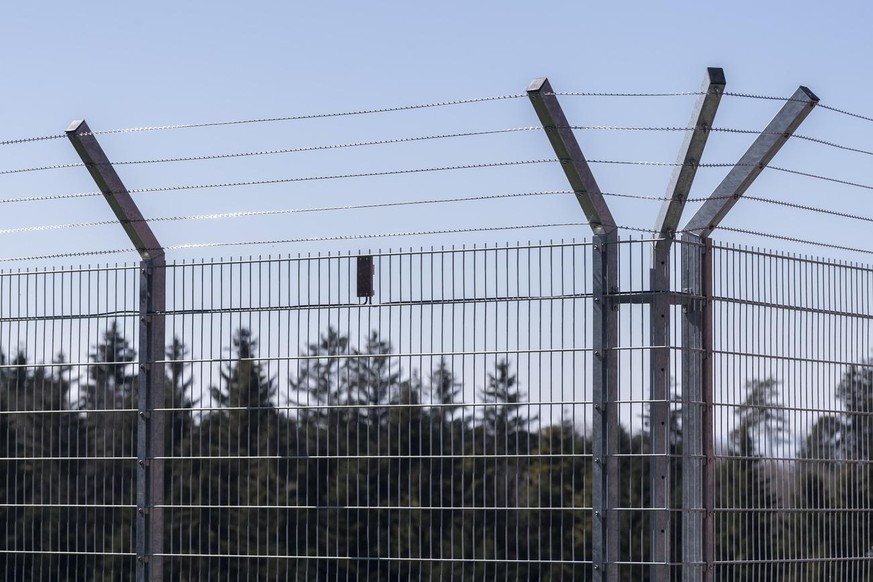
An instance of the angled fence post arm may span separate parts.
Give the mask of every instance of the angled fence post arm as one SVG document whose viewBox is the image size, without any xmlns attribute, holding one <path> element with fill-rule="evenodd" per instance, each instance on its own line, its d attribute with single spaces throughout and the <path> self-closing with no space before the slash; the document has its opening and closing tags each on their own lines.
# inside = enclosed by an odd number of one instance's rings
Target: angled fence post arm
<svg viewBox="0 0 873 582">
<path fill-rule="evenodd" d="M 527 89 L 528 95 L 579 203 L 594 234 L 592 241 L 592 346 L 593 350 L 592 369 L 593 432 L 592 543 L 594 579 L 600 582 L 619 582 L 619 532 L 620 480 L 617 454 L 619 437 L 618 380 L 618 312 L 610 296 L 618 291 L 618 238 L 616 224 L 548 80 L 540 77 L 534 80 Z"/>
<path fill-rule="evenodd" d="M 705 80 L 701 89 L 701 94 L 693 110 L 690 122 L 693 130 L 687 133 L 680 150 L 667 192 L 667 198 L 662 204 L 654 229 L 659 239 L 672 240 L 677 229 L 711 129 L 726 83 L 724 72 L 722 68 L 708 68 Z"/>
<path fill-rule="evenodd" d="M 141 258 L 139 294 L 139 312 L 137 418 L 136 539 L 136 578 L 138 582 L 159 582 L 163 580 L 163 509 L 164 469 L 162 457 L 165 453 L 165 394 L 163 360 L 165 340 L 166 280 L 165 256 L 163 249 L 85 121 L 74 121 L 67 130 L 66 134 L 124 229 Z"/>
<path fill-rule="evenodd" d="M 818 103 L 818 99 L 808 88 L 801 86 L 784 105 L 682 230 L 682 289 L 691 296 L 691 302 L 682 324 L 682 364 L 683 489 L 683 580 L 712 581 L 714 576 L 714 508 L 713 387 L 713 330 L 712 315 L 713 249 L 709 236 Z"/>
<path fill-rule="evenodd" d="M 144 218 L 91 130 L 85 121 L 79 120 L 71 123 L 66 132 L 67 136 L 136 249 L 143 260 L 148 260 L 164 254 L 162 249 L 148 223 Z"/>
<path fill-rule="evenodd" d="M 671 420 L 671 302 L 665 294 L 671 290 L 671 251 L 673 240 L 701 158 L 726 84 L 724 72 L 721 68 L 708 68 L 698 99 L 692 112 L 690 123 L 693 130 L 687 133 L 679 152 L 675 169 L 655 225 L 656 239 L 653 246 L 653 260 L 650 275 L 650 286 L 653 296 L 650 314 L 650 344 L 651 348 L 649 429 L 652 454 L 650 465 L 650 480 L 652 517 L 650 521 L 651 549 L 651 580 L 669 580 L 671 575 L 672 535 L 671 503 L 673 486 L 671 472 L 671 437 L 673 428 Z M 699 543 L 700 540 L 688 540 L 684 543 Z"/>
<path fill-rule="evenodd" d="M 547 78 L 533 79 L 527 90 L 529 98 L 581 207 L 595 234 L 603 234 L 616 228 L 613 218 L 581 149 Z"/>
<path fill-rule="evenodd" d="M 709 198 L 682 230 L 702 237 L 708 237 L 754 181 L 812 110 L 818 102 L 818 98 L 808 88 L 801 86 L 785 104 L 738 162 L 711 194 Z"/>
</svg>

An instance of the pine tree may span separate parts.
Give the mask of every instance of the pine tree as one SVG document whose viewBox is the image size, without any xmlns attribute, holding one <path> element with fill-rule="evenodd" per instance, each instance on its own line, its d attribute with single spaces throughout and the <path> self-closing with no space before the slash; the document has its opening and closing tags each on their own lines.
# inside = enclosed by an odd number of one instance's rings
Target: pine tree
<svg viewBox="0 0 873 582">
<path fill-rule="evenodd" d="M 400 373 L 398 367 L 393 363 L 390 355 L 392 351 L 390 343 L 380 338 L 377 332 L 373 331 L 368 337 L 363 351 L 353 350 L 354 357 L 349 361 L 349 399 L 352 404 L 363 405 L 359 412 L 360 417 L 364 419 L 369 426 L 378 426 L 387 420 L 387 405 L 400 388 Z"/>
<path fill-rule="evenodd" d="M 296 403 L 300 408 L 300 416 L 303 421 L 323 428 L 330 425 L 329 420 L 341 414 L 335 406 L 349 403 L 348 384 L 349 380 L 348 361 L 349 349 L 349 338 L 341 335 L 331 326 L 319 339 L 317 343 L 309 344 L 300 361 L 297 377 L 289 380 L 290 389 L 296 394 Z"/>
<path fill-rule="evenodd" d="M 441 358 L 438 365 L 430 374 L 428 384 L 432 402 L 436 405 L 431 414 L 442 424 L 450 424 L 454 417 L 454 413 L 463 407 L 459 401 L 462 396 L 462 385 L 456 378 L 446 362 L 445 358 Z"/>
<path fill-rule="evenodd" d="M 836 390 L 836 398 L 842 402 L 844 410 L 843 431 L 845 435 L 842 440 L 846 458 L 857 460 L 870 460 L 873 456 L 873 422 L 870 418 L 870 413 L 873 413 L 873 363 L 866 362 L 862 364 L 851 364 L 844 374 Z"/>
<path fill-rule="evenodd" d="M 537 416 L 525 415 L 522 411 L 524 405 L 522 401 L 524 396 L 517 385 L 517 376 L 510 371 L 511 365 L 508 360 L 502 359 L 497 362 L 494 373 L 488 373 L 488 384 L 481 394 L 482 399 L 485 404 L 482 423 L 487 433 L 496 439 L 497 443 L 503 442 L 503 448 L 515 448 L 514 440 L 533 422 L 537 421 Z"/>
<path fill-rule="evenodd" d="M 193 427 L 194 422 L 190 409 L 194 407 L 200 399 L 193 394 L 194 377 L 189 374 L 187 369 L 190 365 L 185 360 L 189 353 L 188 349 L 178 337 L 174 337 L 173 342 L 166 348 L 166 356 L 170 362 L 166 365 L 168 376 L 166 384 L 168 391 L 167 407 L 172 409 L 170 434 L 167 443 L 169 450 L 177 449 L 181 446 Z"/>
<path fill-rule="evenodd" d="M 281 420 L 273 402 L 276 392 L 275 380 L 270 378 L 257 358 L 257 343 L 248 330 L 243 327 L 235 333 L 232 342 L 233 360 L 221 371 L 221 384 L 209 388 L 212 401 L 222 407 L 206 418 L 199 428 L 196 442 L 206 443 L 207 451 L 197 451 L 193 434 L 189 446 L 194 455 L 208 454 L 210 460 L 192 463 L 190 484 L 181 483 L 175 496 L 181 504 L 206 507 L 190 513 L 190 521 L 183 523 L 178 540 L 196 540 L 193 552 L 205 555 L 235 555 L 272 556 L 278 554 L 276 532 L 284 529 L 284 512 L 273 509 L 284 486 L 279 477 L 279 428 Z M 235 578 L 251 575 L 256 579 L 272 579 L 278 575 L 279 559 L 255 560 L 221 558 L 186 561 L 179 575 L 192 579 L 203 572 Z"/>
</svg>

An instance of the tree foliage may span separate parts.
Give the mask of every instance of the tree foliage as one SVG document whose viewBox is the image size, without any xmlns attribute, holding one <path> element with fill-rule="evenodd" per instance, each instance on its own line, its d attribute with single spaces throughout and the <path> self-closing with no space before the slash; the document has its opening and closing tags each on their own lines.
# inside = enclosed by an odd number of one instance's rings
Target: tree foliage
<svg viewBox="0 0 873 582">
<path fill-rule="evenodd" d="M 167 349 L 167 400 L 173 410 L 165 476 L 166 579 L 521 579 L 540 580 L 591 579 L 593 464 L 591 439 L 570 422 L 541 424 L 509 359 L 497 359 L 477 387 L 440 357 L 430 370 L 403 370 L 389 342 L 372 332 L 359 345 L 330 327 L 316 341 L 302 347 L 287 387 L 286 407 L 279 407 L 279 384 L 268 363 L 259 358 L 257 340 L 247 328 L 234 332 L 217 382 L 203 389 L 187 364 L 188 348 L 175 337 Z M 136 459 L 136 355 L 120 326 L 111 323 L 92 347 L 81 379 L 60 354 L 51 363 L 34 363 L 22 352 L 0 358 L 0 518 L 4 523 L 0 568 L 8 579 L 133 580 Z M 873 495 L 867 424 L 873 384 L 867 365 L 848 367 L 834 392 L 843 409 L 818 418 L 802 439 L 798 461 L 785 466 L 771 460 L 785 451 L 790 432 L 777 381 L 766 378 L 747 382 L 743 401 L 736 407 L 728 454 L 716 464 L 718 580 L 773 579 L 865 579 L 859 559 L 870 550 L 865 532 Z M 622 527 L 621 560 L 640 565 L 648 558 L 648 490 L 637 485 L 621 487 Z M 650 479 L 648 431 L 630 433 L 622 427 L 619 446 L 623 483 L 646 484 Z M 648 580 L 648 567 L 629 565 L 621 568 L 621 580 Z M 673 507 L 680 507 L 682 478 L 678 461 L 673 465 Z M 681 560 L 681 517 L 673 518 L 674 561 Z M 672 453 L 681 454 L 681 427 L 674 413 Z M 191 413 L 202 393 L 208 412 Z M 475 406 L 464 397 L 476 393 Z"/>
</svg>

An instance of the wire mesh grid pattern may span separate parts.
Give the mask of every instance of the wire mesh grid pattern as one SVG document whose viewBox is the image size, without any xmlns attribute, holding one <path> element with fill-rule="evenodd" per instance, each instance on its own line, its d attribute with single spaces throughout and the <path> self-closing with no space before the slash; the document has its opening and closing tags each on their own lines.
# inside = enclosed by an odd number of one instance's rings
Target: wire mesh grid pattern
<svg viewBox="0 0 873 582">
<path fill-rule="evenodd" d="M 717 579 L 770 579 L 793 580 L 825 579 L 862 580 L 871 577 L 871 521 L 870 446 L 871 378 L 870 359 L 872 270 L 867 266 L 794 255 L 776 255 L 750 248 L 715 247 L 714 254 L 714 410 L 716 450 L 715 556 Z"/>
<path fill-rule="evenodd" d="M 165 371 L 166 404 L 151 413 L 165 416 L 166 442 L 147 462 L 164 465 L 164 498 L 150 509 L 162 519 L 162 569 L 167 579 L 595 579 L 594 532 L 599 502 L 594 481 L 594 377 L 592 243 L 561 241 L 496 246 L 379 250 L 364 254 L 322 254 L 167 264 L 166 354 L 158 363 Z M 713 579 L 864 579 L 870 575 L 870 295 L 873 273 L 870 267 L 723 245 L 712 246 L 712 448 L 694 453 L 688 443 L 695 404 L 682 397 L 691 355 L 680 332 L 686 314 L 705 298 L 683 287 L 678 268 L 672 277 L 671 340 L 665 347 L 651 342 L 651 240 L 621 240 L 617 254 L 620 285 L 609 302 L 618 319 L 616 436 L 612 455 L 621 479 L 612 485 L 619 537 L 610 561 L 622 580 L 654 579 L 652 525 L 660 513 L 667 513 L 666 578 L 680 580 L 689 561 L 686 517 L 708 512 L 684 491 L 690 460 L 704 456 L 712 468 L 711 498 Z M 4 273 L 0 277 L 2 378 L 0 510 L 4 523 L 0 560 L 6 579 L 133 579 L 137 557 L 137 436 L 141 269 L 137 264 Z M 671 388 L 666 451 L 655 451 L 650 372 L 655 350 L 669 349 Z M 668 499 L 659 507 L 653 497 L 660 453 L 668 462 Z M 676 241 L 673 261 L 695 245 Z"/>
<path fill-rule="evenodd" d="M 0 274 L 0 328 L 2 335 L 0 438 L 0 463 L 3 475 L 1 508 L 4 534 L 0 555 L 4 579 L 84 579 L 116 579 L 132 576 L 135 553 L 134 540 L 136 441 L 136 352 L 128 340 L 137 330 L 138 267 L 118 266 Z"/>
<path fill-rule="evenodd" d="M 370 301 L 356 297 L 357 256 L 333 255 L 168 265 L 166 391 L 167 447 L 151 461 L 165 464 L 166 486 L 163 504 L 165 573 L 171 579 L 478 578 L 503 574 L 576 576 L 589 561 L 590 445 L 584 435 L 590 406 L 586 266 L 591 246 L 586 243 L 539 243 L 517 246 L 373 252 L 375 297 Z M 5 500 L 7 577 L 131 578 L 135 559 L 133 516 L 136 510 L 136 391 L 139 267 L 120 267 L 5 274 L 2 348 L 19 346 L 19 355 L 4 365 Z M 70 451 L 51 449 L 56 441 Z"/>
<path fill-rule="evenodd" d="M 171 578 L 189 578 L 204 572 L 299 579 L 476 578 L 514 572 L 525 578 L 534 572 L 579 573 L 585 564 L 584 538 L 577 534 L 589 516 L 574 509 L 586 492 L 584 465 L 591 455 L 573 420 L 584 423 L 586 354 L 584 266 L 576 258 L 586 255 L 584 244 L 538 244 L 529 246 L 374 252 L 376 297 L 370 302 L 356 296 L 356 256 L 342 255 L 170 266 L 169 287 L 177 291 L 168 308 L 168 328 L 201 351 L 193 373 L 210 392 L 183 397 L 196 411 L 190 434 L 176 433 L 168 465 L 175 478 L 166 509 Z M 534 548 L 525 541 L 531 532 L 550 534 Z"/>
</svg>

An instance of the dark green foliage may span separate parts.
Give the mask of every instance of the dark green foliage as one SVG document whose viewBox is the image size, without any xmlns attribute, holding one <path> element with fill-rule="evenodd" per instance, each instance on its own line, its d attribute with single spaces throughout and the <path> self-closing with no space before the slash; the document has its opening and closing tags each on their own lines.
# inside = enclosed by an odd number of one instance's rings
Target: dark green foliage
<svg viewBox="0 0 873 582">
<path fill-rule="evenodd" d="M 372 332 L 359 347 L 333 328 L 302 350 L 288 387 L 289 410 L 280 408 L 278 382 L 257 352 L 257 341 L 246 328 L 235 332 L 218 382 L 208 388 L 209 414 L 191 414 L 202 388 L 185 363 L 189 350 L 176 338 L 167 349 L 167 403 L 174 408 L 166 453 L 165 538 L 165 579 L 334 580 L 591 580 L 593 471 L 590 440 L 570 422 L 541 427 L 507 358 L 496 361 L 478 390 L 480 406 L 466 406 L 462 399 L 473 391 L 443 358 L 429 371 L 403 370 L 389 343 Z M 0 569 L 6 580 L 133 580 L 135 516 L 135 505 L 136 391 L 135 354 L 122 330 L 112 323 L 94 346 L 76 399 L 76 377 L 60 355 L 52 364 L 32 364 L 22 352 L 0 360 L 0 517 L 2 523 Z M 777 383 L 768 379 L 747 383 L 745 400 L 737 407 L 728 455 L 715 466 L 717 580 L 861 580 L 869 574 L 862 558 L 870 549 L 873 473 L 868 462 L 871 433 L 865 426 L 873 386 L 867 365 L 848 368 L 835 392 L 845 410 L 819 417 L 803 439 L 800 456 L 787 467 L 768 459 L 785 444 L 788 429 Z M 620 430 L 621 497 L 620 580 L 648 580 L 648 524 L 650 443 L 645 429 L 633 434 Z M 681 560 L 681 514 L 673 513 L 673 561 Z M 672 454 L 681 455 L 682 442 L 678 411 L 672 415 Z M 681 506 L 681 465 L 673 462 L 673 507 Z"/>
</svg>

